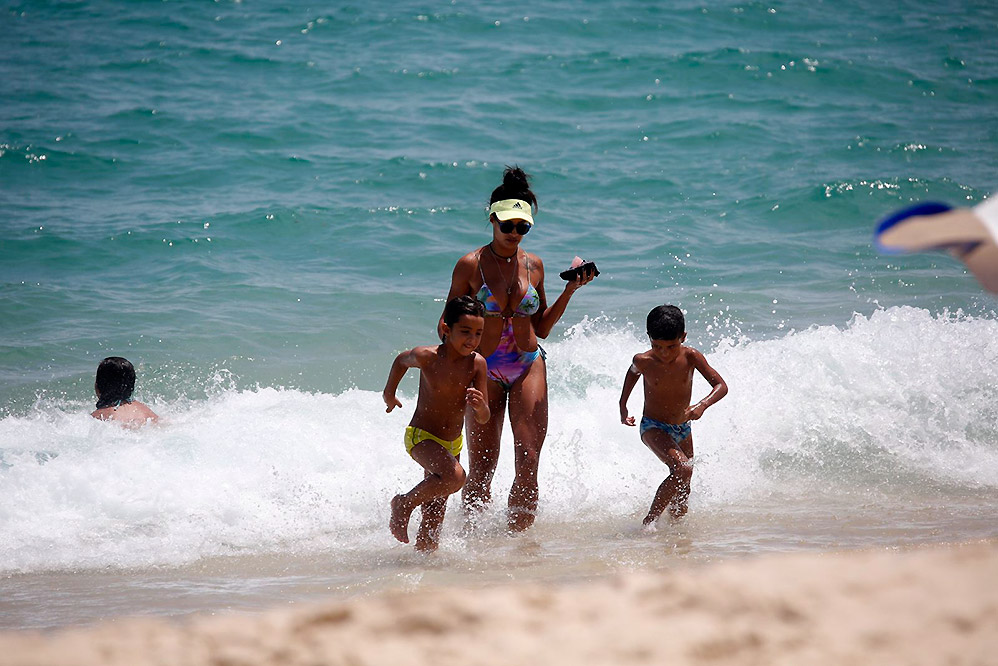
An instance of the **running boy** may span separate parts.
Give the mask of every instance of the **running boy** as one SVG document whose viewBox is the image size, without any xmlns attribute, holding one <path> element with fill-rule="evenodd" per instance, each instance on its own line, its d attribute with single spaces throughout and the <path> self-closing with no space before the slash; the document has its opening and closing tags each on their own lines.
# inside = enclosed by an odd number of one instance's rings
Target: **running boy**
<svg viewBox="0 0 998 666">
<path fill-rule="evenodd" d="M 402 353 L 394 360 L 383 394 L 388 413 L 401 405 L 395 394 L 400 381 L 409 368 L 416 367 L 421 371 L 416 409 L 405 432 L 405 447 L 411 457 L 425 469 L 425 478 L 407 493 L 395 496 L 391 502 L 390 532 L 401 542 L 408 543 L 408 525 L 411 514 L 417 505 L 421 507 L 422 517 L 415 544 L 416 550 L 431 551 L 437 549 L 448 496 L 462 489 L 466 476 L 458 458 L 463 446 L 462 430 L 466 405 L 470 406 L 478 423 L 487 423 L 490 415 L 487 399 L 487 368 L 485 359 L 475 351 L 479 345 L 484 327 L 484 306 L 471 296 L 462 296 L 449 301 L 444 308 L 442 331 L 445 339 L 440 345 L 418 347 Z"/>
<path fill-rule="evenodd" d="M 689 421 L 699 419 L 705 410 L 725 396 L 728 390 L 724 380 L 707 362 L 702 353 L 693 348 L 683 346 L 686 336 L 684 315 L 675 305 L 663 305 L 652 309 L 647 318 L 647 332 L 651 341 L 651 350 L 635 355 L 625 377 L 619 404 L 622 424 L 635 426 L 635 418 L 628 415 L 627 400 L 640 376 L 644 376 L 644 408 L 640 426 L 641 441 L 670 469 L 670 474 L 658 488 L 650 509 L 643 521 L 645 526 L 651 526 L 668 507 L 676 519 L 686 514 L 692 474 L 693 441 Z M 712 387 L 711 393 L 694 405 L 690 405 L 694 370 L 698 371 Z"/>
<path fill-rule="evenodd" d="M 128 360 L 121 357 L 107 357 L 101 361 L 96 371 L 95 392 L 97 397 L 96 410 L 90 415 L 101 420 L 113 420 L 130 427 L 137 427 L 149 422 L 158 422 L 158 416 L 145 404 L 132 399 L 136 378 L 134 367 Z"/>
</svg>

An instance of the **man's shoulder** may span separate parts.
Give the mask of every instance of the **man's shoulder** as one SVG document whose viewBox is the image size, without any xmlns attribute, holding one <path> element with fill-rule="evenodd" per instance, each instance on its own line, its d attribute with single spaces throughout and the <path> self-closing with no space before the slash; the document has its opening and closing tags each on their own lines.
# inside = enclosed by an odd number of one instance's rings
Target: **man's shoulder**
<svg viewBox="0 0 998 666">
<path fill-rule="evenodd" d="M 147 422 L 156 422 L 159 418 L 157 414 L 149 407 L 141 402 L 133 400 L 116 408 L 112 407 L 107 407 L 95 410 L 91 415 L 95 418 L 105 421 L 113 421 L 125 425 L 141 425 Z"/>
<path fill-rule="evenodd" d="M 149 406 L 141 402 L 137 401 L 133 401 L 132 405 L 133 404 L 140 413 L 144 415 L 148 418 L 156 419 L 158 417 Z"/>
</svg>

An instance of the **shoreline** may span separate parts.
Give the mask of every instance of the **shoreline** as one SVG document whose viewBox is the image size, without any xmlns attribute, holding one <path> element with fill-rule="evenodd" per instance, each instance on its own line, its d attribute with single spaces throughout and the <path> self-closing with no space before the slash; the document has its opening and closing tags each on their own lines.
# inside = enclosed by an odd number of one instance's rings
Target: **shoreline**
<svg viewBox="0 0 998 666">
<path fill-rule="evenodd" d="M 196 615 L 183 618 L 118 618 L 90 626 L 43 631 L 0 631 L 0 665 L 27 666 L 56 663 L 93 664 L 422 664 L 598 663 L 747 664 L 839 664 L 844 663 L 989 664 L 998 644 L 998 541 L 991 540 L 960 544 L 941 544 L 904 549 L 774 554 L 683 566 L 666 572 L 617 574 L 594 582 L 566 583 L 529 582 L 481 588 L 443 586 L 379 593 L 363 598 L 306 603 L 294 608 L 247 614 Z"/>
</svg>

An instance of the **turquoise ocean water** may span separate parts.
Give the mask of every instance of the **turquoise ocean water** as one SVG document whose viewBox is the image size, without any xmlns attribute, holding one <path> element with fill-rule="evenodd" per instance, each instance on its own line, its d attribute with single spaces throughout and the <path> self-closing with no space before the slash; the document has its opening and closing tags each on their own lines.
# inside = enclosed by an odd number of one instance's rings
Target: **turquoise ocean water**
<svg viewBox="0 0 998 666">
<path fill-rule="evenodd" d="M 211 610 L 425 583 L 574 578 L 770 550 L 875 546 L 994 537 L 998 487 L 998 330 L 995 301 L 948 255 L 879 256 L 870 245 L 875 220 L 901 206 L 929 199 L 970 206 L 992 194 L 998 182 L 998 9 L 993 3 L 761 2 L 374 2 L 321 6 L 268 0 L 104 2 L 0 2 L 0 608 L 3 627 L 52 626 L 123 613 Z M 393 541 L 386 528 L 388 499 L 420 475 L 400 446 L 417 384 L 403 383 L 404 412 L 385 415 L 379 395 L 394 353 L 432 340 L 455 259 L 490 240 L 484 209 L 505 164 L 531 172 L 541 209 L 525 242 L 554 275 L 576 255 L 597 261 L 603 275 L 578 293 L 547 342 L 552 424 L 541 467 L 542 499 L 536 528 L 518 540 L 500 535 L 501 506 L 482 535 L 462 538 L 454 503 L 440 555 L 428 562 Z M 699 457 L 689 518 L 650 535 L 634 532 L 663 470 L 615 415 L 619 386 L 632 354 L 644 348 L 643 316 L 664 301 L 686 310 L 690 343 L 704 351 L 733 391 L 695 426 Z M 139 369 L 137 396 L 164 416 L 164 426 L 135 433 L 90 420 L 94 368 L 107 355 L 127 356 Z M 512 476 L 507 452 L 495 483 L 500 498 Z"/>
</svg>

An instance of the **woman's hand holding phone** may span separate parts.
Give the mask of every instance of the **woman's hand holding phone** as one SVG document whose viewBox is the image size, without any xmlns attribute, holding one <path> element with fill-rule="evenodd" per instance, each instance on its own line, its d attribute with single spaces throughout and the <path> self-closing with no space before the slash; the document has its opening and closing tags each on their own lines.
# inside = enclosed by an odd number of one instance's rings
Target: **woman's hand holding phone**
<svg viewBox="0 0 998 666">
<path fill-rule="evenodd" d="M 575 281 L 581 278 L 586 282 L 598 276 L 600 272 L 593 261 L 585 261 L 576 255 L 570 268 L 560 273 L 560 277 L 565 280 L 570 282 Z"/>
</svg>

